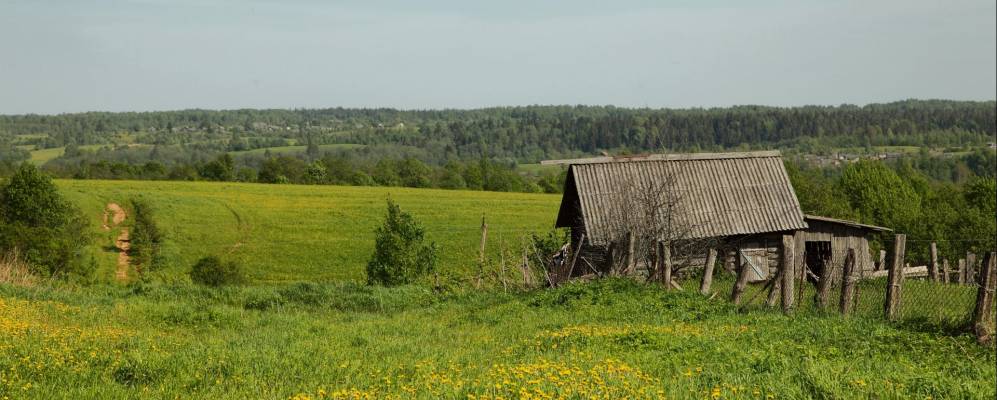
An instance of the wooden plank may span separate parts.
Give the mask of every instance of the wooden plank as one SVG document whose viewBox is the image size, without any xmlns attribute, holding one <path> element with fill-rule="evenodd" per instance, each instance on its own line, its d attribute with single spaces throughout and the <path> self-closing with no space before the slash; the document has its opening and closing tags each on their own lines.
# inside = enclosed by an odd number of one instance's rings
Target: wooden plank
<svg viewBox="0 0 997 400">
<path fill-rule="evenodd" d="M 717 251 L 714 247 L 709 250 L 704 269 L 700 290 L 701 294 L 706 295 L 710 293 L 713 276 L 713 274 L 717 256 Z"/>
<path fill-rule="evenodd" d="M 906 234 L 896 234 L 893 250 L 893 261 L 889 272 L 888 281 L 887 292 L 884 309 L 886 317 L 889 321 L 896 321 L 899 317 L 899 310 L 901 298 L 901 291 L 904 275 L 901 270 L 904 263 L 906 239 Z"/>
<path fill-rule="evenodd" d="M 854 272 L 856 262 L 856 258 L 854 249 L 848 249 L 848 252 L 844 264 L 842 276 L 842 289 L 839 307 L 842 314 L 848 316 L 852 311 L 854 306 L 855 294 L 855 283 L 858 279 L 855 279 Z"/>
<path fill-rule="evenodd" d="M 920 277 L 928 277 L 928 266 L 917 266 L 915 267 L 907 267 L 903 268 L 903 274 L 905 278 Z M 889 276 L 889 270 L 885 270 L 883 271 L 876 271 L 868 275 L 866 279 L 880 278 Z"/>
<path fill-rule="evenodd" d="M 980 278 L 980 285 L 977 295 L 977 300 L 973 316 L 974 333 L 976 334 L 978 342 L 982 345 L 987 345 L 993 340 L 994 332 L 994 315 L 993 308 L 995 287 L 997 289 L 997 253 L 991 252 L 986 255 L 982 266 Z"/>
</svg>

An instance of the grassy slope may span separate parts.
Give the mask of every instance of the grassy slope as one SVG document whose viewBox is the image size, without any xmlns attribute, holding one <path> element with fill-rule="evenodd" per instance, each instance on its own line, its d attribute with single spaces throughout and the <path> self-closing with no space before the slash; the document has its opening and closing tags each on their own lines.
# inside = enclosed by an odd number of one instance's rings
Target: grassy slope
<svg viewBox="0 0 997 400">
<path fill-rule="evenodd" d="M 373 248 L 373 230 L 383 217 L 386 197 L 390 196 L 425 225 L 428 237 L 442 246 L 442 266 L 444 270 L 461 271 L 473 266 L 477 258 L 481 217 L 485 214 L 489 227 L 489 250 L 494 256 L 503 242 L 513 254 L 519 254 L 521 234 L 552 228 L 560 197 L 552 195 L 366 187 L 310 186 L 192 182 L 91 181 L 57 181 L 65 195 L 93 219 L 102 278 L 111 279 L 116 256 L 115 252 L 101 249 L 112 244 L 115 233 L 99 231 L 103 206 L 110 201 L 125 205 L 133 197 L 145 197 L 156 209 L 157 221 L 170 240 L 163 250 L 168 260 L 167 275 L 182 275 L 199 257 L 214 254 L 242 261 L 254 282 L 311 280 L 360 279 L 367 259 Z"/>
<path fill-rule="evenodd" d="M 103 287 L 82 290 L 21 289 L 0 285 L 0 398 L 288 398 L 302 393 L 314 398 L 339 392 L 363 398 L 491 398 L 542 398 L 541 393 L 565 398 L 753 398 L 799 399 L 812 398 L 994 398 L 994 349 L 976 346 L 969 337 L 953 337 L 902 330 L 884 323 L 858 318 L 818 317 L 802 313 L 791 319 L 765 310 L 738 314 L 724 300 L 709 301 L 689 291 L 667 293 L 618 280 L 515 295 L 492 292 L 464 294 L 445 298 L 416 287 L 384 289 L 337 285 L 270 286 L 211 291 L 188 286 Z"/>
</svg>

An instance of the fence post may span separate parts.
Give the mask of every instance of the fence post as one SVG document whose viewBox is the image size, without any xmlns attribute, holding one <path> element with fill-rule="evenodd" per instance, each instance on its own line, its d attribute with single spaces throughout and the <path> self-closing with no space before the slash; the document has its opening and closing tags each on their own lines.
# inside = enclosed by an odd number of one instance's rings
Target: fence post
<svg viewBox="0 0 997 400">
<path fill-rule="evenodd" d="M 823 262 L 823 267 L 819 278 L 818 287 L 817 308 L 823 311 L 827 309 L 828 303 L 828 297 L 830 292 L 834 267 L 830 259 Z"/>
<path fill-rule="evenodd" d="M 529 271 L 529 265 L 527 248 L 524 242 L 522 256 L 523 262 L 522 267 L 523 283 L 525 288 L 528 288 L 532 286 L 532 280 Z"/>
<path fill-rule="evenodd" d="M 937 244 L 933 240 L 930 244 L 930 262 L 928 268 L 929 278 L 934 282 L 939 282 L 939 278 L 938 271 L 939 267 L 938 265 L 938 261 Z"/>
<path fill-rule="evenodd" d="M 796 276 L 795 259 L 795 243 L 794 236 L 790 235 L 783 235 L 782 242 L 783 255 L 781 268 L 782 272 L 782 308 L 784 313 L 789 314 L 792 312 L 794 304 L 794 284 Z"/>
<path fill-rule="evenodd" d="M 879 252 L 879 262 L 876 268 L 878 270 L 882 270 L 887 268 L 886 265 L 886 257 L 887 251 L 882 249 Z"/>
<path fill-rule="evenodd" d="M 770 308 L 775 306 L 778 301 L 780 297 L 781 292 L 782 276 L 781 272 L 773 279 L 776 279 L 770 290 L 766 302 L 766 306 Z"/>
<path fill-rule="evenodd" d="M 977 300 L 973 315 L 974 331 L 977 337 L 978 343 L 984 345 L 989 344 L 993 337 L 994 313 L 993 314 L 994 293 L 997 286 L 997 253 L 991 252 L 985 255 L 985 259 L 981 268 L 980 285 L 977 296 Z"/>
<path fill-rule="evenodd" d="M 672 287 L 672 270 L 670 242 L 663 241 L 658 243 L 658 250 L 661 255 L 662 281 L 666 291 L 670 291 Z"/>
<path fill-rule="evenodd" d="M 731 301 L 736 305 L 740 305 L 741 299 L 748 279 L 748 275 L 747 271 L 748 267 L 748 262 L 743 262 L 740 266 L 737 271 L 737 279 L 733 288 L 731 296 Z"/>
<path fill-rule="evenodd" d="M 893 261 L 889 271 L 887 291 L 886 296 L 885 311 L 886 316 L 889 321 L 895 321 L 899 315 L 899 309 L 901 297 L 901 286 L 904 278 L 903 273 L 905 250 L 906 234 L 896 234 L 893 253 Z"/>
<path fill-rule="evenodd" d="M 703 276 L 700 290 L 701 294 L 706 295 L 710 293 L 714 269 L 717 256 L 717 250 L 714 248 L 709 248 L 708 254 L 704 268 L 704 274 Z"/>
<path fill-rule="evenodd" d="M 975 281 L 976 255 L 971 252 L 967 252 L 966 257 L 966 270 L 965 284 L 970 285 L 974 283 Z"/>
<path fill-rule="evenodd" d="M 946 284 L 948 284 L 950 280 L 950 274 L 949 263 L 947 259 L 948 258 L 943 258 L 941 266 L 942 266 L 942 282 Z"/>
<path fill-rule="evenodd" d="M 958 284 L 963 286 L 966 282 L 966 259 L 958 259 Z"/>
<path fill-rule="evenodd" d="M 849 315 L 852 311 L 854 307 L 855 287 L 856 281 L 853 277 L 856 258 L 854 249 L 849 248 L 847 254 L 844 265 L 842 276 L 842 287 L 840 303 L 840 312 L 844 315 Z"/>
<path fill-rule="evenodd" d="M 482 284 L 482 281 L 484 273 L 485 251 L 486 242 L 487 236 L 487 226 L 484 215 L 482 215 L 481 231 L 481 235 L 479 253 L 479 271 L 476 284 L 476 287 L 480 288 Z"/>
<path fill-rule="evenodd" d="M 634 263 L 635 243 L 636 245 L 635 235 L 633 231 L 628 233 L 627 240 L 627 251 L 625 259 L 625 263 L 621 271 L 629 271 L 633 267 Z"/>
</svg>

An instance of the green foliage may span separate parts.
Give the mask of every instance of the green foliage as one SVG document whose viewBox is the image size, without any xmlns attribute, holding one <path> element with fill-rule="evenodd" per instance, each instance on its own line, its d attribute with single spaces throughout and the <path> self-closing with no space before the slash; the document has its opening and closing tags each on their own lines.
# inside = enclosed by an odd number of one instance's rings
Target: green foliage
<svg viewBox="0 0 997 400">
<path fill-rule="evenodd" d="M 85 250 L 90 241 L 89 227 L 87 222 L 75 207 L 63 199 L 51 179 L 29 163 L 22 163 L 16 172 L 0 190 L 0 248 L 4 251 L 16 250 L 23 254 L 35 273 L 47 276 L 74 277 L 88 279 L 93 271 L 93 265 Z"/>
<path fill-rule="evenodd" d="M 843 170 L 839 184 L 839 188 L 847 199 L 852 209 L 856 211 L 859 218 L 862 222 L 878 223 L 904 231 L 913 226 L 921 211 L 921 198 L 908 181 L 904 180 L 894 171 L 882 163 L 871 161 L 860 161 L 850 165 Z"/>
<path fill-rule="evenodd" d="M 137 269 L 143 273 L 160 268 L 163 261 L 160 256 L 160 252 L 163 240 L 162 234 L 155 221 L 154 211 L 147 201 L 140 199 L 132 199 L 133 224 L 130 234 L 130 243 L 129 254 L 131 263 L 139 268 Z"/>
<path fill-rule="evenodd" d="M 389 198 L 387 202 L 387 213 L 383 225 L 375 229 L 375 247 L 370 259 L 367 264 L 366 271 L 368 284 L 376 284 L 391 286 L 413 282 L 418 278 L 434 270 L 438 261 L 438 249 L 435 243 L 425 243 L 425 229 L 410 214 L 403 212 L 397 204 Z"/>
<path fill-rule="evenodd" d="M 245 279 L 240 267 L 235 261 L 223 261 L 214 256 L 209 256 L 201 259 L 194 265 L 190 273 L 190 277 L 193 282 L 213 287 L 239 284 L 243 283 Z"/>
</svg>

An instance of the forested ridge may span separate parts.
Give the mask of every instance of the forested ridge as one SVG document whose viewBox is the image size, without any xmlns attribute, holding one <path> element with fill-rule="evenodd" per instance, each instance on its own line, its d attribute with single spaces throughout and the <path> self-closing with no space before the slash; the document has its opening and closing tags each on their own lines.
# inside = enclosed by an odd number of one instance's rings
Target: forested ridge
<svg viewBox="0 0 997 400">
<path fill-rule="evenodd" d="M 127 112 L 118 113 L 100 112 L 54 115 L 0 115 L 0 134 L 21 145 L 30 144 L 43 148 L 77 145 L 116 144 L 124 137 L 132 143 L 167 145 L 197 144 L 221 149 L 233 146 L 244 148 L 270 147 L 275 137 L 303 143 L 304 138 L 319 144 L 347 143 L 367 145 L 400 145 L 424 149 L 437 162 L 449 159 L 504 158 L 533 163 L 545 158 L 617 150 L 635 152 L 716 150 L 745 147 L 799 146 L 813 151 L 825 146 L 865 146 L 888 145 L 943 146 L 985 141 L 997 134 L 994 101 L 909 100 L 884 104 L 792 107 L 742 106 L 702 109 L 636 109 L 607 106 L 531 106 L 467 110 L 330 109 Z"/>
</svg>

